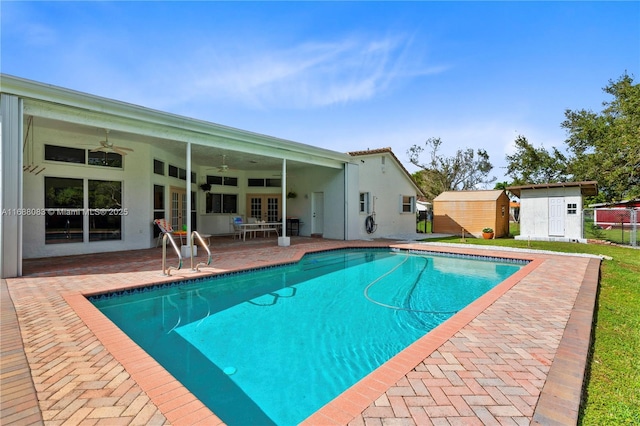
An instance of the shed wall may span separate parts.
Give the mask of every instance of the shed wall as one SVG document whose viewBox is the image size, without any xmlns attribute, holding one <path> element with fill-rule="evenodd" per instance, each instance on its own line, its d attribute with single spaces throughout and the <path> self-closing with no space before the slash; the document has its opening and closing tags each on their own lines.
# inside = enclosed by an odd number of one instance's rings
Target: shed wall
<svg viewBox="0 0 640 426">
<path fill-rule="evenodd" d="M 582 197 L 580 187 L 567 187 L 563 188 L 548 188 L 521 190 L 520 239 L 535 239 L 554 240 L 558 239 L 563 240 L 578 240 L 582 238 Z M 554 197 L 562 198 L 564 215 L 564 235 L 559 236 L 557 235 L 551 236 L 549 230 L 549 200 Z M 568 214 L 567 207 L 570 204 L 576 204 L 576 214 Z"/>
<path fill-rule="evenodd" d="M 434 209 L 434 217 L 433 228 L 434 232 L 440 233 L 461 234 L 463 227 L 466 234 L 470 234 L 479 238 L 482 234 L 482 229 L 489 226 L 495 230 L 495 237 L 500 237 L 508 234 L 509 230 L 509 200 L 505 193 L 496 200 L 472 201 L 459 200 L 457 201 L 440 201 L 436 199 L 433 203 Z"/>
</svg>

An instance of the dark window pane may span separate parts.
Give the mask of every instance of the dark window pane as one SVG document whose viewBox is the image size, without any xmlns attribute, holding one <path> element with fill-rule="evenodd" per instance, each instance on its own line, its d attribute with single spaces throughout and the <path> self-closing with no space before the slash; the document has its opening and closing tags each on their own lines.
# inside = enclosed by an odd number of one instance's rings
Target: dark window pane
<svg viewBox="0 0 640 426">
<path fill-rule="evenodd" d="M 207 193 L 206 198 L 206 213 L 222 213 L 222 198 L 221 194 L 217 194 Z"/>
<path fill-rule="evenodd" d="M 178 177 L 178 169 L 176 166 L 170 165 L 168 167 L 168 175 L 172 177 Z"/>
<path fill-rule="evenodd" d="M 161 231 L 160 230 L 157 225 L 152 225 L 153 229 L 153 235 L 154 239 L 158 237 L 159 236 Z M 165 217 L 165 215 L 163 211 L 161 212 L 154 212 L 153 217 L 155 219 L 164 219 Z"/>
<path fill-rule="evenodd" d="M 45 244 L 83 242 L 83 209 L 82 211 L 84 197 L 83 188 L 83 179 L 77 179 L 49 177 L 45 177 L 45 207 L 48 209 L 45 218 Z"/>
<path fill-rule="evenodd" d="M 191 224 L 192 230 L 198 231 L 197 230 L 197 212 L 193 211 L 191 214 Z"/>
<path fill-rule="evenodd" d="M 224 194 L 223 197 L 223 205 L 224 213 L 237 213 L 237 194 Z"/>
<path fill-rule="evenodd" d="M 224 177 L 224 185 L 227 186 L 233 186 L 237 187 L 238 185 L 238 178 L 236 177 Z"/>
<path fill-rule="evenodd" d="M 93 165 L 109 167 L 122 168 L 122 155 L 115 153 L 93 152 L 89 151 L 88 156 L 88 164 Z"/>
<path fill-rule="evenodd" d="M 192 183 L 196 183 L 197 181 L 197 176 L 195 172 L 192 172 L 191 175 L 191 181 Z"/>
<path fill-rule="evenodd" d="M 157 160 L 154 159 L 154 173 L 156 174 L 163 175 L 164 177 L 165 171 L 165 165 L 163 161 Z"/>
<path fill-rule="evenodd" d="M 207 183 L 213 185 L 222 185 L 222 177 L 220 176 L 209 176 L 208 174 L 207 179 Z"/>
<path fill-rule="evenodd" d="M 266 184 L 265 186 L 270 187 L 281 187 L 281 179 L 267 179 L 265 180 Z"/>
<path fill-rule="evenodd" d="M 178 169 L 179 173 L 179 179 L 184 180 L 186 180 L 186 170 L 181 168 Z"/>
<path fill-rule="evenodd" d="M 45 145 L 45 160 L 84 164 L 86 163 L 85 158 L 86 151 L 83 149 L 56 146 L 52 145 Z"/>
<path fill-rule="evenodd" d="M 121 240 L 121 223 L 124 212 L 122 208 L 122 183 L 118 181 L 111 181 L 89 180 L 88 185 L 89 217 L 89 241 L 112 240 Z"/>
<path fill-rule="evenodd" d="M 164 210 L 164 186 L 158 185 L 154 185 L 154 210 Z"/>
<path fill-rule="evenodd" d="M 248 186 L 251 187 L 264 187 L 264 179 L 249 178 L 248 181 Z"/>
</svg>

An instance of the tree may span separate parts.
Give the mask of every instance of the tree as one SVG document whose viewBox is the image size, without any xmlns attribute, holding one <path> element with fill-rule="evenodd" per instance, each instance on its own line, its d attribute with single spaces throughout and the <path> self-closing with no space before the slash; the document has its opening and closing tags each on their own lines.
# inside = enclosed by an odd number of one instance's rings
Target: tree
<svg viewBox="0 0 640 426">
<path fill-rule="evenodd" d="M 568 132 L 566 143 L 569 151 L 572 155 L 569 170 L 575 180 L 597 180 L 600 192 L 599 201 L 616 201 L 640 197 L 640 84 L 633 84 L 633 78 L 626 74 L 615 81 L 611 81 L 602 91 L 614 97 L 611 102 L 603 102 L 604 110 L 600 113 L 584 110 L 575 111 L 565 110 L 565 120 L 562 125 Z"/>
<path fill-rule="evenodd" d="M 567 156 L 554 147 L 550 153 L 545 148 L 536 148 L 521 134 L 515 139 L 516 151 L 513 155 L 507 156 L 507 175 L 512 178 L 515 185 L 571 181 L 598 181 L 599 197 L 591 198 L 588 202 L 601 202 L 616 201 L 640 197 L 640 85 L 633 83 L 633 78 L 625 74 L 616 81 L 611 81 L 602 91 L 614 97 L 612 101 L 603 102 L 604 110 L 599 113 L 586 110 L 565 110 L 565 119 L 561 125 L 567 132 L 564 150 Z"/>
<path fill-rule="evenodd" d="M 475 152 L 471 149 L 458 150 L 453 157 L 438 156 L 438 150 L 442 144 L 441 138 L 429 138 L 425 143 L 425 147 L 414 145 L 407 151 L 411 163 L 422 169 L 414 174 L 414 178 L 429 200 L 443 192 L 453 190 L 470 190 L 482 185 L 486 185 L 495 181 L 495 177 L 489 177 L 489 173 L 493 168 L 486 150 L 479 149 Z M 420 156 L 427 149 L 430 157 L 428 162 L 424 163 L 420 162 Z"/>
<path fill-rule="evenodd" d="M 506 170 L 506 175 L 513 179 L 512 185 L 535 184 L 567 181 L 567 159 L 555 146 L 550 154 L 544 147 L 538 148 L 534 147 L 524 136 L 520 135 L 515 140 L 516 150 L 514 154 L 506 156 L 507 164 Z"/>
</svg>

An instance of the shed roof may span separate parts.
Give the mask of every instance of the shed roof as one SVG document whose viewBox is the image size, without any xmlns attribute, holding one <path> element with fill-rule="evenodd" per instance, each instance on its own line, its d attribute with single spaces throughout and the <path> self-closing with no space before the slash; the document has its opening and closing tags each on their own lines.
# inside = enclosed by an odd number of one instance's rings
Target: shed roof
<svg viewBox="0 0 640 426">
<path fill-rule="evenodd" d="M 519 198 L 522 190 L 533 190 L 554 188 L 573 187 L 579 187 L 582 195 L 589 196 L 594 196 L 598 194 L 597 181 L 583 181 L 579 182 L 566 182 L 554 183 L 536 184 L 517 186 L 512 186 L 505 188 Z"/>
<path fill-rule="evenodd" d="M 434 202 L 437 201 L 495 201 L 505 192 L 502 190 L 474 190 L 472 191 L 446 191 L 434 198 Z"/>
</svg>

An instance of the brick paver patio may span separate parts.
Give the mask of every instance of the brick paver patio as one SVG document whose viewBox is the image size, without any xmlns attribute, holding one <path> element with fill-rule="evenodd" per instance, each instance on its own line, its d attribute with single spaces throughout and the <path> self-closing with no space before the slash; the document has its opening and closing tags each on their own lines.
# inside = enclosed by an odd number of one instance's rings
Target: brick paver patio
<svg viewBox="0 0 640 426">
<path fill-rule="evenodd" d="M 539 253 L 507 252 L 493 249 L 398 243 L 397 247 L 531 259 L 530 264 L 373 372 L 306 420 L 306 424 L 398 425 L 543 424 L 575 424 L 581 397 L 597 289 L 600 259 Z M 91 305 L 82 295 L 201 275 L 295 261 L 306 252 L 334 248 L 397 245 L 389 241 L 338 241 L 293 237 L 291 247 L 277 247 L 273 239 L 240 242 L 213 238 L 213 268 L 204 268 L 201 273 L 190 272 L 188 259 L 181 271 L 174 271 L 172 278 L 160 274 L 161 249 L 25 261 L 24 277 L 2 281 L 1 425 L 45 424 L 50 425 L 218 424 L 222 421 Z"/>
</svg>

